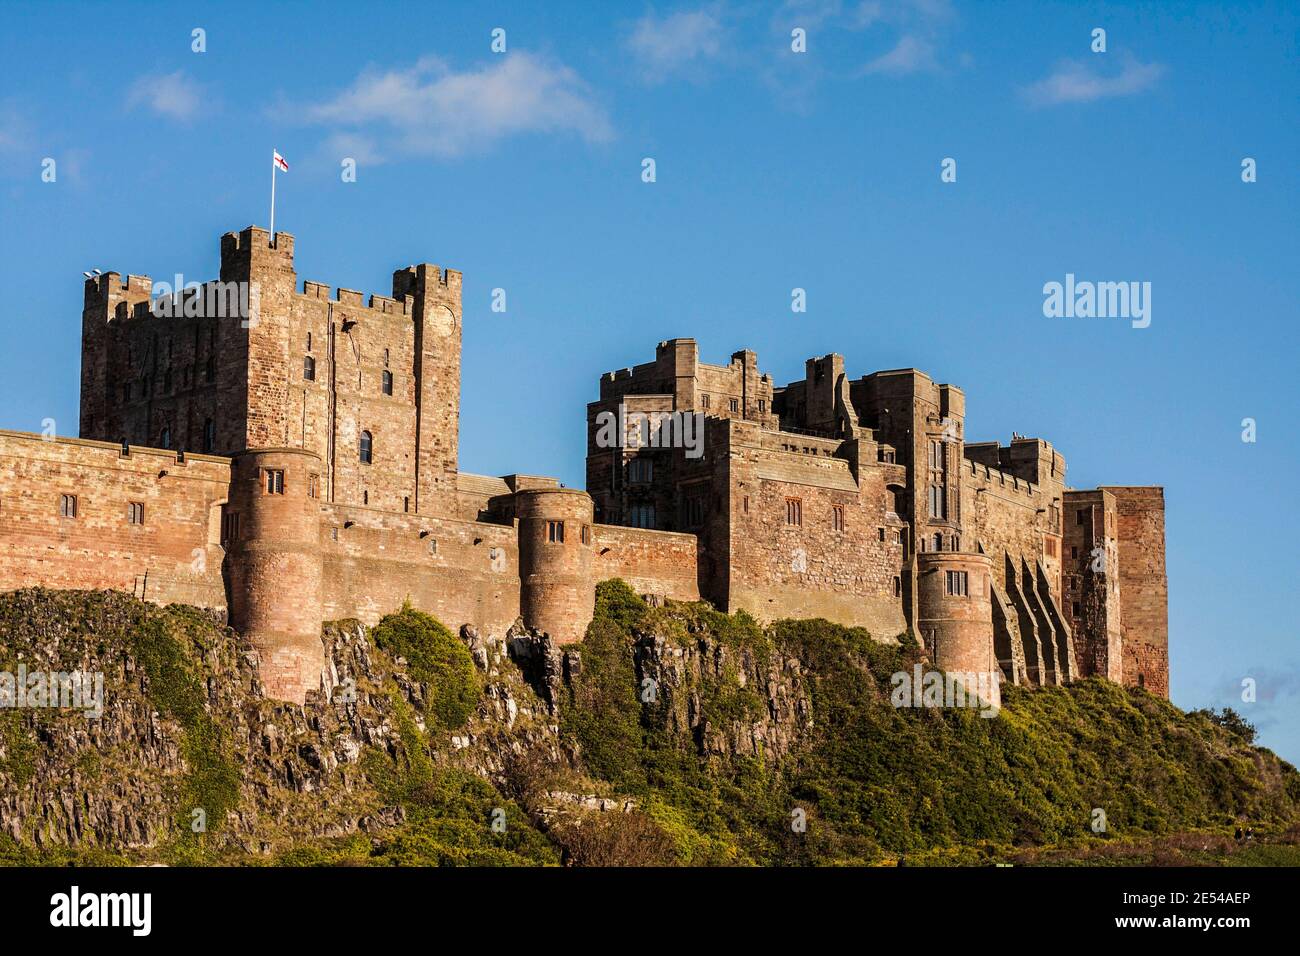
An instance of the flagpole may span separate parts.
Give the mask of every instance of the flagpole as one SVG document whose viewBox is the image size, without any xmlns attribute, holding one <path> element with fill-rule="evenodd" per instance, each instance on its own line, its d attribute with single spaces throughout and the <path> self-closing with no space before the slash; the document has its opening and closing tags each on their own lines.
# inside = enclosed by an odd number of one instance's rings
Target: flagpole
<svg viewBox="0 0 1300 956">
<path fill-rule="evenodd" d="M 274 151 L 273 153 L 272 176 L 271 205 L 270 220 L 270 238 L 272 243 L 274 243 L 275 231 L 274 227 L 275 203 L 276 164 L 274 158 Z"/>
</svg>

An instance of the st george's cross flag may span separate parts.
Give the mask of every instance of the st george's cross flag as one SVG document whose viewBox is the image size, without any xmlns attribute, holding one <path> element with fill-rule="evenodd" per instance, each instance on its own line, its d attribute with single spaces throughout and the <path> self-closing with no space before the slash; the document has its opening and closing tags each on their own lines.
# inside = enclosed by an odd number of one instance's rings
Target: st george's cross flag
<svg viewBox="0 0 1300 956">
<path fill-rule="evenodd" d="M 277 151 L 273 150 L 273 166 L 282 171 L 287 172 L 289 171 L 289 167 L 285 159 Z"/>
</svg>

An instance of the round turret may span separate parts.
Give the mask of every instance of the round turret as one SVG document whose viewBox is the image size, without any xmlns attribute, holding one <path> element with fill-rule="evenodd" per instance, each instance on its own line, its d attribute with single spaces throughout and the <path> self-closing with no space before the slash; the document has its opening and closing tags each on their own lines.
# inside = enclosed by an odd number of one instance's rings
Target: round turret
<svg viewBox="0 0 1300 956">
<path fill-rule="evenodd" d="M 545 488 L 522 491 L 516 495 L 516 511 L 519 523 L 519 554 L 521 581 L 520 601 L 521 615 L 527 625 L 548 632 L 559 644 L 580 641 L 593 614 L 595 586 L 592 574 L 592 546 L 593 501 L 586 492 L 574 489 Z"/>
<path fill-rule="evenodd" d="M 987 554 L 939 551 L 918 553 L 918 632 L 934 666 L 948 673 L 966 675 L 962 679 L 969 693 L 980 693 L 980 682 L 988 689 L 980 695 L 994 697 L 986 703 L 1000 704 L 997 675 L 999 670 L 994 651 L 991 603 L 991 562 Z"/>
<path fill-rule="evenodd" d="M 323 464 L 316 454 L 300 449 L 276 448 L 252 450 L 234 457 L 226 528 L 231 624 L 259 650 L 261 676 L 269 697 L 303 703 L 307 691 L 319 688 L 325 660 L 322 636 L 321 589 L 323 561 L 320 545 L 320 506 L 318 497 Z"/>
</svg>

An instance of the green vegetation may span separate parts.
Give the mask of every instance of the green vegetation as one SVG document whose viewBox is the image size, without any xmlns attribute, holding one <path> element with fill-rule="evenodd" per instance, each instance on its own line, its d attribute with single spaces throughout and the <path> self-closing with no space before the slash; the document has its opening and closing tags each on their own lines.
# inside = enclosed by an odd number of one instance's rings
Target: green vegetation
<svg viewBox="0 0 1300 956">
<path fill-rule="evenodd" d="M 206 695 L 200 674 L 202 665 L 197 653 L 204 635 L 210 630 L 210 621 L 202 616 L 174 606 L 166 616 L 147 615 L 129 630 L 130 653 L 147 678 L 148 698 L 161 715 L 178 721 L 184 733 L 182 751 L 188 770 L 176 793 L 175 835 L 170 854 L 175 863 L 194 864 L 204 861 L 206 836 L 222 829 L 228 812 L 239 805 L 241 774 L 230 753 L 225 734 L 205 708 Z"/>
<path fill-rule="evenodd" d="M 820 621 L 779 621 L 765 633 L 744 615 L 727 616 L 698 606 L 642 607 L 622 582 L 607 582 L 598 589 L 597 614 L 581 647 L 582 668 L 561 711 L 561 730 L 579 746 L 589 772 L 643 801 L 647 813 L 672 837 L 680 861 L 774 864 L 878 862 L 906 854 L 915 861 L 973 863 L 1009 856 L 1024 847 L 1230 828 L 1239 819 L 1277 828 L 1296 818 L 1300 799 L 1300 774 L 1252 745 L 1253 730 L 1235 715 L 1183 714 L 1166 701 L 1094 678 L 1060 688 L 1006 689 L 1001 714 L 988 719 L 973 709 L 895 709 L 889 702 L 890 674 L 910 669 L 920 658 L 915 646 L 877 644 L 865 631 Z M 702 757 L 694 739 L 663 727 L 663 701 L 640 702 L 633 665 L 634 633 L 650 633 L 680 644 L 703 634 L 731 650 L 796 659 L 808 676 L 814 726 L 805 745 L 770 767 L 751 757 Z M 725 670 L 721 678 L 678 690 L 700 693 L 702 713 L 713 725 L 750 721 L 764 702 L 742 693 Z M 1105 811 L 1107 836 L 1091 832 L 1095 807 Z M 807 815 L 807 832 L 797 835 L 790 824 L 795 810 Z"/>
<path fill-rule="evenodd" d="M 443 729 L 454 730 L 463 727 L 476 708 L 482 690 L 481 681 L 471 656 L 464 643 L 439 621 L 429 615 L 414 609 L 407 603 L 400 612 L 384 617 L 370 634 L 375 645 L 392 656 L 405 658 L 410 676 L 429 685 L 428 713 Z"/>
</svg>

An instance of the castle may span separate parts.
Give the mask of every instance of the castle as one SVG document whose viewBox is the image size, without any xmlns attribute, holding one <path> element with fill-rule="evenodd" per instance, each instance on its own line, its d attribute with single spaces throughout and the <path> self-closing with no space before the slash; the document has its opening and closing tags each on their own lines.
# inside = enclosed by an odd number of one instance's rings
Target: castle
<svg viewBox="0 0 1300 956">
<path fill-rule="evenodd" d="M 941 669 L 1034 687 L 1094 675 L 1168 695 L 1167 613 L 1162 488 L 1120 486 L 1068 489 L 1064 457 L 1045 440 L 1015 436 L 1008 446 L 965 441 L 965 394 L 912 368 L 848 378 L 839 354 L 808 360 L 804 380 L 777 387 L 749 351 L 736 352 L 726 366 L 701 363 L 692 338 L 661 342 L 652 362 L 604 375 L 588 414 L 587 492 L 528 474 L 483 477 L 458 470 L 462 274 L 425 263 L 395 271 L 391 298 L 296 280 L 293 236 L 252 227 L 222 236 L 220 279 L 157 298 L 150 278 L 109 272 L 85 282 L 79 439 L 0 431 L 0 591 L 27 586 L 122 589 L 154 602 L 182 602 L 222 611 L 257 649 L 268 694 L 299 703 L 323 682 L 322 621 L 354 617 L 371 624 L 407 600 L 449 624 L 503 630 L 519 618 L 562 643 L 582 639 L 598 581 L 619 576 L 641 593 L 747 611 L 758 618 L 819 617 L 864 628 L 885 641 L 911 631 Z"/>
</svg>

